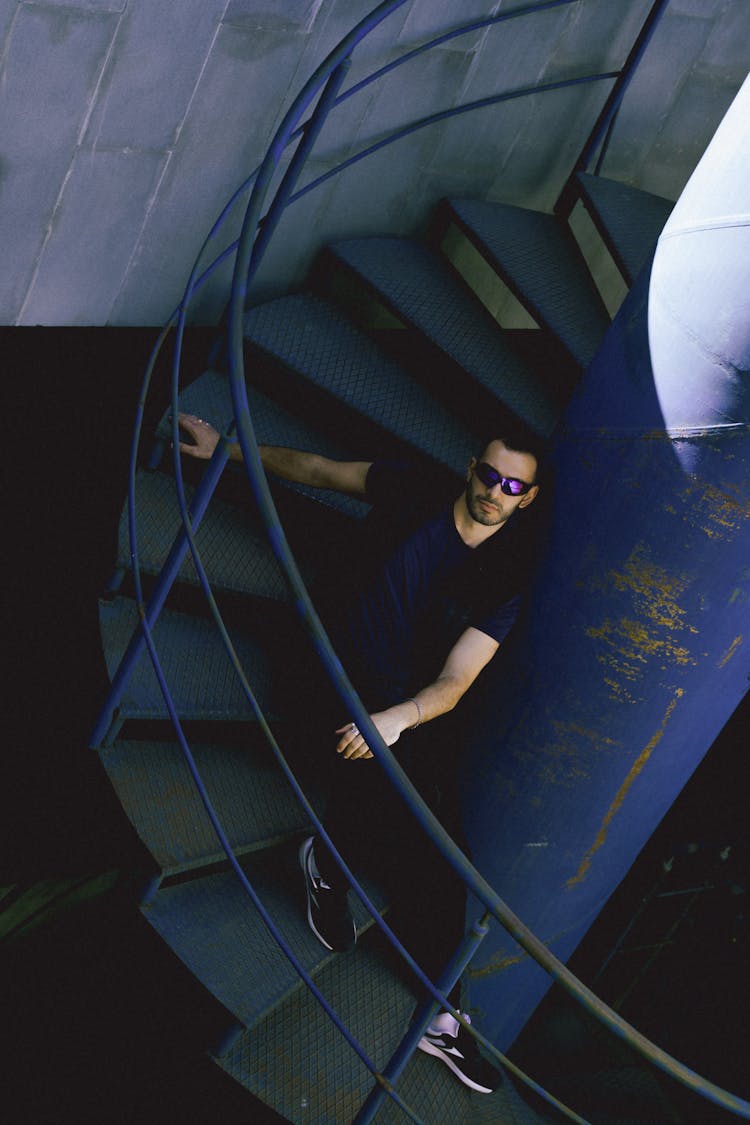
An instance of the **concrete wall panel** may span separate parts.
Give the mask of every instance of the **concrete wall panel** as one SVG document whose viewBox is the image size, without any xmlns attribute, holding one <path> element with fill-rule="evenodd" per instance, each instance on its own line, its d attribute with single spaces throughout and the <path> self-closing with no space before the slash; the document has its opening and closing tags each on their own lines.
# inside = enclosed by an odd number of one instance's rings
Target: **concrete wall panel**
<svg viewBox="0 0 750 1125">
<path fill-rule="evenodd" d="M 5 53 L 6 39 L 10 30 L 12 22 L 20 5 L 18 0 L 0 0 L 0 60 Z"/>
<path fill-rule="evenodd" d="M 649 153 L 648 162 L 649 182 L 654 193 L 670 197 L 675 193 L 675 186 L 681 188 L 687 181 L 715 131 L 716 122 L 723 117 L 737 92 L 712 72 L 695 72 L 689 82 L 683 85 L 673 105 L 673 123 L 668 132 L 664 131 L 658 136 Z"/>
<path fill-rule="evenodd" d="M 233 25 L 223 25 L 215 42 L 175 150 L 138 243 L 137 249 L 112 314 L 114 324 L 161 323 L 178 303 L 197 252 L 229 195 L 258 164 L 277 120 L 268 113 L 269 90 L 273 89 L 279 73 L 295 71 L 300 51 L 297 40 L 280 33 L 266 33 L 260 42 L 256 34 Z M 238 232 L 242 212 L 238 210 L 217 248 L 223 248 Z M 223 108 L 217 119 L 217 105 Z"/>
<path fill-rule="evenodd" d="M 212 42 L 227 0 L 184 0 L 171 8 L 167 19 L 162 5 L 155 5 L 147 0 L 131 0 L 114 41 L 112 53 L 104 73 L 98 98 L 84 138 L 86 146 L 129 147 L 165 149 L 173 144 Z"/>
<path fill-rule="evenodd" d="M 704 50 L 701 57 L 701 65 L 712 68 L 720 75 L 726 76 L 727 72 L 737 78 L 750 70 L 750 49 L 748 45 L 750 34 L 748 27 L 748 9 L 745 0 L 724 0 L 723 6 L 714 21 Z"/>
<path fill-rule="evenodd" d="M 400 142 L 394 147 L 385 149 L 346 170 L 335 181 L 335 188 L 331 194 L 326 230 L 317 232 L 319 239 L 329 241 L 339 238 L 383 233 L 402 234 L 411 232 L 423 219 L 420 209 L 419 197 L 413 190 L 428 162 L 432 144 L 427 130 L 408 141 Z"/>
<path fill-rule="evenodd" d="M 378 86 L 359 128 L 356 147 L 360 148 L 413 121 L 442 109 L 447 109 L 461 100 L 461 91 L 470 68 L 470 56 L 448 51 L 439 51 L 417 58 L 389 76 Z M 321 137 L 321 153 L 324 159 L 329 158 L 324 141 Z M 439 137 L 434 130 L 431 145 L 436 146 L 439 142 Z M 423 134 L 416 134 L 419 145 L 424 144 Z"/>
<path fill-rule="evenodd" d="M 602 4 L 596 0 L 583 0 L 583 3 L 571 6 L 567 20 L 548 55 L 548 63 L 543 72 L 543 79 L 548 80 L 577 74 L 618 69 L 623 65 L 649 11 L 652 0 L 639 0 L 626 6 L 615 4 Z"/>
<path fill-rule="evenodd" d="M 0 283 L 0 320 L 12 323 L 18 315 L 50 222 L 55 204 L 73 157 L 81 124 L 85 120 L 118 19 L 118 14 L 22 5 L 13 25 L 2 70 L 2 99 L 0 103 L 0 239 L 5 263 L 13 263 L 13 268 L 4 270 Z"/>
<path fill-rule="evenodd" d="M 109 255 L 110 268 L 126 270 L 91 295 L 91 323 L 97 323 L 105 292 L 118 291 L 111 316 L 116 324 L 158 323 L 178 301 L 198 246 L 231 192 L 260 161 L 264 147 L 293 98 L 341 36 L 372 11 L 376 0 L 290 0 L 285 4 L 243 0 L 189 0 L 167 5 L 148 0 L 50 0 L 41 4 L 0 0 L 0 42 L 5 34 L 0 111 L 0 229 L 7 266 L 0 287 L 0 319 L 10 322 L 66 305 L 49 299 L 63 246 L 89 244 L 85 228 L 73 239 L 72 215 L 88 225 L 87 198 L 73 206 L 65 177 L 86 192 L 117 167 L 133 169 L 132 192 L 143 208 L 125 207 L 130 228 L 119 223 L 107 234 L 122 241 Z M 325 191 L 328 207 L 314 201 L 315 239 L 371 230 L 394 210 L 397 230 L 409 215 L 422 228 L 416 204 L 453 190 L 478 193 L 491 182 L 493 198 L 548 207 L 588 132 L 605 90 L 579 96 L 563 91 L 463 117 L 420 133 Z M 337 107 L 314 155 L 319 166 L 331 165 L 415 116 L 506 89 L 621 64 L 647 8 L 649 0 L 581 0 L 464 36 L 389 74 L 382 85 L 370 85 Z M 746 70 L 750 9 L 744 0 L 672 0 L 618 119 L 604 171 L 648 189 L 676 195 Z M 497 0 L 412 0 L 386 19 L 357 50 L 345 89 L 423 40 L 465 21 L 502 10 Z M 294 282 L 313 247 L 296 217 L 285 218 L 288 280 Z M 273 292 L 282 282 L 284 253 L 277 245 L 265 265 L 263 287 Z M 80 310 L 86 302 L 87 276 L 97 276 L 101 263 L 79 263 Z M 84 177 L 81 151 L 112 152 Z M 205 294 L 200 303 L 207 310 L 223 306 L 225 294 Z M 150 172 L 165 162 L 156 193 L 149 192 Z M 108 184 L 103 197 L 119 198 L 117 185 Z M 225 245 L 239 225 L 239 215 L 219 245 Z M 124 160 L 133 151 L 151 154 L 140 160 Z M 342 230 L 343 214 L 355 224 L 351 231 Z M 522 6 L 521 0 L 506 0 L 503 10 Z"/>
<path fill-rule="evenodd" d="M 123 11 L 127 6 L 129 0 L 21 0 L 25 4 L 43 6 L 47 8 L 54 8 L 86 12 L 111 12 L 118 13 Z"/>
<path fill-rule="evenodd" d="M 414 4 L 407 10 L 403 28 L 398 38 L 399 46 L 408 50 L 419 44 L 442 34 L 447 30 L 496 14 L 504 5 L 498 0 L 489 4 L 484 0 L 465 0 L 459 7 L 451 0 L 433 0 L 428 4 Z M 440 48 L 464 52 L 475 51 L 481 46 L 487 33 L 487 29 L 480 29 L 449 41 Z"/>
<path fill-rule="evenodd" d="M 91 322 L 106 323 L 133 248 L 140 219 L 154 190 L 165 159 L 162 154 L 133 151 L 79 151 L 54 218 L 52 230 L 42 255 L 37 276 L 27 298 L 21 320 L 22 324 L 83 325 Z"/>
<path fill-rule="evenodd" d="M 537 95 L 516 103 L 519 125 L 513 144 L 505 148 L 489 198 L 516 203 L 546 211 L 551 210 L 580 152 L 589 130 L 609 92 L 608 84 L 598 83 L 590 86 L 577 86 Z M 553 146 L 540 142 L 543 137 L 556 137 L 557 143 Z"/>
<path fill-rule="evenodd" d="M 670 131 L 676 124 L 674 109 L 682 85 L 688 78 L 695 60 L 704 49 L 711 27 L 711 21 L 672 13 L 668 8 L 632 83 L 628 98 L 624 101 L 618 116 L 603 170 L 606 175 L 676 199 L 688 176 L 676 158 L 671 179 L 667 185 L 663 176 L 653 177 L 650 171 L 650 152 L 662 130 L 666 128 Z"/>
<path fill-rule="evenodd" d="M 236 24 L 246 31 L 267 31 L 297 34 L 310 32 L 320 12 L 324 0 L 287 0 L 281 5 L 260 7 L 256 0 L 227 0 L 224 22 Z"/>
<path fill-rule="evenodd" d="M 566 8 L 548 10 L 533 18 L 523 17 L 496 26 L 486 32 L 481 48 L 475 52 L 471 71 L 464 95 L 464 101 L 474 100 L 525 87 L 539 81 L 549 58 L 550 41 L 555 41 L 570 18 L 570 11 Z"/>
</svg>

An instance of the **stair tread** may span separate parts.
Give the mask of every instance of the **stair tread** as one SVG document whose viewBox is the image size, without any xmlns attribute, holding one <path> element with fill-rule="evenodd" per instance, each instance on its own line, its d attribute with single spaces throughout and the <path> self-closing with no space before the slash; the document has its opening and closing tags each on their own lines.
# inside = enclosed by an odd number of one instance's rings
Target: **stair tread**
<svg viewBox="0 0 750 1125">
<path fill-rule="evenodd" d="M 672 201 L 626 184 L 585 173 L 578 173 L 576 178 L 587 206 L 593 213 L 598 226 L 626 282 L 631 285 L 650 258 L 663 228 L 674 206 Z"/>
<path fill-rule="evenodd" d="M 370 237 L 336 242 L 327 248 L 329 253 L 365 281 L 397 317 L 422 333 L 477 384 L 538 433 L 548 435 L 554 425 L 560 407 L 504 341 L 499 327 L 491 315 L 447 262 L 422 244 L 410 239 L 393 237 Z"/>
<path fill-rule="evenodd" d="M 463 474 L 468 457 L 476 445 L 478 436 L 393 361 L 386 357 L 368 337 L 357 329 L 326 300 L 306 294 L 292 294 L 255 307 L 245 317 L 245 337 L 257 349 L 313 385 L 359 417 L 373 423 L 400 442 L 457 473 Z M 341 427 L 346 432 L 346 417 L 342 416 Z"/>
<path fill-rule="evenodd" d="M 163 870 L 170 872 L 222 860 L 226 857 L 214 832 L 181 748 L 174 742 L 122 741 L 120 740 L 99 753 L 120 800 L 136 831 Z M 250 745 L 246 737 L 241 745 L 202 744 L 190 747 L 206 789 L 232 847 L 240 851 L 274 843 L 306 828 L 308 820 L 258 733 L 256 745 Z"/>
<path fill-rule="evenodd" d="M 250 1031 L 244 1033 L 223 1057 L 216 1060 L 220 1066 L 267 1104 L 291 1121 L 308 1120 L 327 1125 L 352 1120 L 374 1084 L 371 1074 L 307 989 L 295 992 Z M 329 1002 L 378 1068 L 384 1067 L 406 1031 L 415 1006 L 415 996 L 387 965 L 380 950 L 381 941 L 373 928 L 352 953 L 332 959 L 315 978 Z M 398 1083 L 398 1092 L 423 1122 L 464 1122 L 468 1125 L 540 1125 L 547 1120 L 527 1106 L 507 1079 L 493 1095 L 476 1094 L 459 1083 L 439 1061 L 416 1051 Z M 408 1119 L 396 1105 L 386 1101 L 377 1115 L 377 1122 L 403 1123 Z"/>
<path fill-rule="evenodd" d="M 239 1021 L 249 1027 L 293 991 L 305 989 L 294 968 L 273 941 L 258 911 L 234 871 L 225 871 L 162 887 L 143 909 L 144 916 L 194 975 Z M 303 877 L 298 865 L 296 845 L 286 844 L 241 858 L 242 869 L 297 957 L 308 972 L 315 972 L 333 957 L 346 958 L 349 954 L 331 954 L 316 940 L 307 923 Z M 372 919 L 352 895 L 352 908 L 359 930 L 372 925 Z"/>
<path fill-rule="evenodd" d="M 585 367 L 593 357 L 610 323 L 606 309 L 587 268 L 585 261 L 570 230 L 554 216 L 506 204 L 470 199 L 451 199 L 447 201 L 451 214 L 535 319 L 557 337 L 581 367 Z"/>
<path fill-rule="evenodd" d="M 303 449 L 339 460 L 354 459 L 357 453 L 347 448 L 345 443 L 336 443 L 254 387 L 248 387 L 248 399 L 255 432 L 260 443 Z M 180 411 L 194 414 L 211 422 L 219 430 L 225 430 L 235 418 L 228 375 L 210 368 L 179 393 Z M 329 490 L 319 489 L 283 482 L 286 486 L 349 516 L 360 517 L 368 510 L 366 505 L 354 498 Z M 166 441 L 171 440 L 171 427 L 167 419 L 172 411 L 167 411 L 157 427 L 157 436 Z"/>
<path fill-rule="evenodd" d="M 285 601 L 289 600 L 289 589 L 266 538 L 259 516 L 214 497 L 197 529 L 196 540 L 201 562 L 212 585 L 219 589 Z M 175 482 L 171 476 L 157 471 L 139 470 L 136 475 L 135 494 L 139 564 L 145 573 L 158 574 L 182 525 Z M 131 560 L 128 522 L 128 504 L 126 500 L 120 519 L 117 562 L 119 567 L 130 568 Z M 194 585 L 199 583 L 192 553 L 189 549 L 179 571 L 179 579 Z M 186 483 L 185 490 L 188 505 L 195 490 Z"/>
<path fill-rule="evenodd" d="M 253 720 L 254 716 L 213 622 L 163 609 L 153 632 L 160 661 L 180 717 L 188 720 L 219 719 Z M 121 718 L 166 719 L 168 714 L 148 653 L 144 649 L 131 675 L 120 704 Z M 138 622 L 136 603 L 130 599 L 118 597 L 110 601 L 100 601 L 100 626 L 108 674 L 113 677 Z M 243 667 L 261 707 L 267 706 L 270 697 L 271 661 L 256 640 L 229 630 Z"/>
</svg>

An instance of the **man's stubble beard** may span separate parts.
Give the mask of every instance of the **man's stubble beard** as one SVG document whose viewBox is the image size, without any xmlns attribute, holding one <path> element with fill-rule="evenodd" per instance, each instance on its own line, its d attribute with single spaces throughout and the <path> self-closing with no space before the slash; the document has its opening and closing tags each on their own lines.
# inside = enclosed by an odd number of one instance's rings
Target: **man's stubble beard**
<svg viewBox="0 0 750 1125">
<path fill-rule="evenodd" d="M 495 506 L 493 501 L 487 499 L 485 503 L 493 505 L 492 511 L 486 511 L 479 506 L 479 497 L 474 494 L 472 488 L 472 479 L 467 482 L 465 493 L 467 508 L 472 519 L 483 526 L 499 526 L 506 522 L 508 517 L 503 511 Z"/>
</svg>

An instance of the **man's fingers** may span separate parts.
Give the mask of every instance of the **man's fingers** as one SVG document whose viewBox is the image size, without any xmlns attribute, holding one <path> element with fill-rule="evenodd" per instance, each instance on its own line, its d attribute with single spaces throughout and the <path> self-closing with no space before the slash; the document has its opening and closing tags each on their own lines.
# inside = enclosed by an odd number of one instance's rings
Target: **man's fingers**
<svg viewBox="0 0 750 1125">
<path fill-rule="evenodd" d="M 335 733 L 342 735 L 335 750 L 347 760 L 355 760 L 374 757 L 355 723 L 351 722 L 341 727 L 336 729 Z"/>
</svg>

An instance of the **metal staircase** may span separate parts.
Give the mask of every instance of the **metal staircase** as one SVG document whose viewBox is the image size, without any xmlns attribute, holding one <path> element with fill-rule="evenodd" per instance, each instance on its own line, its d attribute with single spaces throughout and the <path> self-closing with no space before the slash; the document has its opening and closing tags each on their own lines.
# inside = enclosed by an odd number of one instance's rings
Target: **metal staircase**
<svg viewBox="0 0 750 1125">
<path fill-rule="evenodd" d="M 331 1123 L 366 1120 L 373 1077 L 364 1057 L 383 1075 L 409 1028 L 416 999 L 394 967 L 394 953 L 363 903 L 356 902 L 358 927 L 364 934 L 353 953 L 328 956 L 307 928 L 295 852 L 321 796 L 312 789 L 309 806 L 302 805 L 283 764 L 269 749 L 269 733 L 282 746 L 291 715 L 276 690 L 290 651 L 307 643 L 291 604 L 296 600 L 265 534 L 262 494 L 236 501 L 241 475 L 210 503 L 193 536 L 202 568 L 220 603 L 237 658 L 253 691 L 250 699 L 209 613 L 195 593 L 203 578 L 184 540 L 162 608 L 150 622 L 143 580 L 160 574 L 181 534 L 183 505 L 201 499 L 201 484 L 176 481 L 166 455 L 175 407 L 198 415 L 229 435 L 237 413 L 234 366 L 215 358 L 204 374 L 176 394 L 157 431 L 155 452 L 133 471 L 130 504 L 122 511 L 116 577 L 100 608 L 102 643 L 113 688 L 92 741 L 135 828 L 161 872 L 141 908 L 145 917 L 226 1013 L 227 1035 L 211 1052 L 220 1067 L 291 1122 Z M 425 241 L 380 237 L 339 242 L 322 250 L 306 289 L 244 310 L 240 329 L 230 311 L 230 331 L 241 332 L 247 365 L 249 411 L 258 442 L 296 446 L 339 458 L 404 454 L 456 483 L 480 437 L 488 410 L 524 421 L 540 434 L 549 435 L 572 388 L 539 375 L 439 249 L 446 223 L 455 223 L 540 326 L 582 368 L 590 361 L 610 321 L 564 218 L 482 200 L 459 199 L 442 203 Z M 378 1121 L 466 1122 L 475 1125 L 561 1120 L 559 1109 L 526 1101 L 509 1077 L 491 1097 L 470 1093 L 434 1060 L 414 1052 L 396 1086 L 400 1104 L 389 1099 L 372 1109 Z M 575 182 L 628 282 L 649 255 L 670 202 L 584 175 Z M 330 544 L 367 510 L 357 502 L 272 481 L 272 492 L 305 581 L 331 562 Z M 242 873 L 285 938 L 297 967 L 277 946 L 238 875 Z M 298 966 L 313 980 L 361 1049 L 356 1051 L 297 973 Z M 397 327 L 368 331 L 373 304 L 385 311 Z M 377 886 L 364 887 L 378 912 L 387 907 Z M 207 805 L 224 828 L 224 844 L 206 814 Z M 394 359 L 393 335 L 410 341 Z M 152 646 L 159 653 L 160 675 L 154 671 Z M 647 1109 L 627 1120 L 651 1121 Z"/>
</svg>

